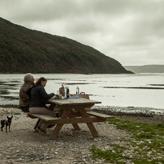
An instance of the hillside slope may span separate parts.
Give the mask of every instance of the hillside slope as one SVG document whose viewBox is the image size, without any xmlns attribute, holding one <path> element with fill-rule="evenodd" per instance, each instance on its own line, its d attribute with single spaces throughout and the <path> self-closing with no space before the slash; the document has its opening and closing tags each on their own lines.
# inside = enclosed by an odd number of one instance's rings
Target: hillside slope
<svg viewBox="0 0 164 164">
<path fill-rule="evenodd" d="M 130 73 L 117 61 L 111 58 L 106 56 L 100 52 L 93 48 L 82 44 L 73 40 L 67 38 L 49 34 L 25 28 L 25 27 L 14 24 L 4 19 L 0 18 L 0 73 L 23 73 L 27 72 L 38 73 L 40 72 L 45 73 Z"/>
<path fill-rule="evenodd" d="M 164 65 L 145 65 L 141 66 L 125 66 L 125 68 L 136 73 L 164 73 Z"/>
</svg>

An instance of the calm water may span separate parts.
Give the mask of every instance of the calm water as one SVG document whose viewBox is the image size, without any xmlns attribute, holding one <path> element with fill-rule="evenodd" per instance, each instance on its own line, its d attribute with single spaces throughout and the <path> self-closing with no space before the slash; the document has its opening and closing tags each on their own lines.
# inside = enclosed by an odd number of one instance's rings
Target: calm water
<svg viewBox="0 0 164 164">
<path fill-rule="evenodd" d="M 43 76 L 47 78 L 48 82 L 46 88 L 47 92 L 52 92 L 57 93 L 58 88 L 60 87 L 61 83 L 65 83 L 65 85 L 69 87 L 71 93 L 76 93 L 76 87 L 79 86 L 81 92 L 85 92 L 91 95 L 91 99 L 97 100 L 102 102 L 102 105 L 119 106 L 133 106 L 152 107 L 164 109 L 164 98 L 163 100 L 164 92 L 164 74 L 144 74 L 126 75 L 128 74 L 120 75 L 103 74 L 99 75 L 95 74 L 94 75 L 72 74 L 36 74 L 35 77 L 37 78 Z M 0 104 L 18 104 L 18 92 L 20 87 L 23 82 L 23 78 L 24 74 L 0 74 Z"/>
</svg>

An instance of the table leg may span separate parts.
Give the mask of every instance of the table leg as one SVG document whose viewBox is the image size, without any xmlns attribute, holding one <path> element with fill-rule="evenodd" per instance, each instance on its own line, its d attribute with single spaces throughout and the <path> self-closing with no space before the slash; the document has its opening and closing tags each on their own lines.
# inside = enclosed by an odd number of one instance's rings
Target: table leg
<svg viewBox="0 0 164 164">
<path fill-rule="evenodd" d="M 59 135 L 59 133 L 64 124 L 57 124 L 54 130 L 54 139 L 57 139 Z"/>
<path fill-rule="evenodd" d="M 60 131 L 64 124 L 58 123 L 57 123 L 54 129 L 54 139 L 57 139 L 59 135 Z M 69 112 L 65 110 L 64 110 L 61 117 L 63 119 L 68 117 L 69 116 Z"/>
<path fill-rule="evenodd" d="M 93 137 L 98 137 L 98 133 L 95 127 L 92 122 L 88 122 L 87 125 Z M 81 109 L 80 112 L 81 116 L 84 117 L 91 117 L 85 112 L 88 112 L 84 109 Z"/>
<path fill-rule="evenodd" d="M 75 130 L 80 130 L 80 128 L 78 124 L 76 123 L 72 124 L 72 126 L 73 126 Z"/>
<path fill-rule="evenodd" d="M 98 133 L 94 125 L 92 124 L 94 123 L 87 123 L 87 125 L 93 137 L 98 137 Z"/>
<path fill-rule="evenodd" d="M 73 123 L 72 125 L 74 128 L 74 130 L 81 130 L 78 124 L 77 123 Z M 68 114 L 68 117 L 71 118 L 76 117 L 72 112 L 72 110 L 70 110 Z"/>
</svg>

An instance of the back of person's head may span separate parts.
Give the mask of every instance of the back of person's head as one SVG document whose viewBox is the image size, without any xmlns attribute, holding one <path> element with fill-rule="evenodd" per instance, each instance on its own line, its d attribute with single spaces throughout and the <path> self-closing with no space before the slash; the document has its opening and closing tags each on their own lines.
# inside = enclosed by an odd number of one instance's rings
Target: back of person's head
<svg viewBox="0 0 164 164">
<path fill-rule="evenodd" d="M 24 82 L 27 83 L 34 83 L 34 77 L 31 73 L 27 73 L 24 77 Z"/>
<path fill-rule="evenodd" d="M 41 86 L 43 81 L 47 81 L 47 79 L 43 77 L 41 77 L 36 81 L 35 85 L 37 86 Z"/>
</svg>

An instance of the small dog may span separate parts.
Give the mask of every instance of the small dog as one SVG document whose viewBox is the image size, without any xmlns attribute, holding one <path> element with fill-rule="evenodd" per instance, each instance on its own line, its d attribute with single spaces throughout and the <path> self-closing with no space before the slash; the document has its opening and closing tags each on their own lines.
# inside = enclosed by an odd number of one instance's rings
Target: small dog
<svg viewBox="0 0 164 164">
<path fill-rule="evenodd" d="M 7 119 L 5 119 L 1 120 L 1 131 L 3 131 L 4 126 L 7 134 L 8 129 L 10 133 L 10 129 L 12 121 L 13 116 L 7 116 Z"/>
</svg>

